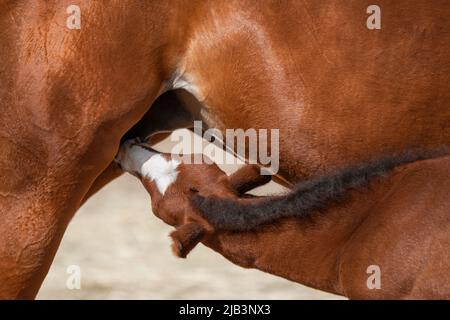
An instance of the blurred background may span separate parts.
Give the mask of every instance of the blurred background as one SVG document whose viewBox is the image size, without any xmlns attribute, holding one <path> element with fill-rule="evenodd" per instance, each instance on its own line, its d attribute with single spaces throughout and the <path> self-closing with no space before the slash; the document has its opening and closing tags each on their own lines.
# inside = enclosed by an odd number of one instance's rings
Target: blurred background
<svg viewBox="0 0 450 320">
<path fill-rule="evenodd" d="M 201 244 L 194 249 L 186 259 L 178 259 L 171 253 L 169 234 L 173 228 L 166 225 L 152 214 L 149 196 L 138 179 L 128 174 L 124 175 L 112 182 L 91 198 L 77 213 L 68 228 L 49 273 L 38 295 L 37 299 L 341 299 L 341 297 L 315 290 L 257 270 L 244 269 L 233 264 L 218 254 Z M 81 289 L 67 289 L 66 282 L 70 274 L 66 271 L 70 265 L 80 266 L 81 274 Z M 267 185 L 256 189 L 253 193 L 261 195 L 279 193 L 285 191 L 280 185 L 272 182 Z M 167 139 L 156 146 L 160 151 L 169 152 L 175 143 Z M 229 174 L 240 166 L 239 161 L 234 165 L 219 165 Z M 221 158 L 221 150 L 217 149 L 215 154 Z"/>
</svg>

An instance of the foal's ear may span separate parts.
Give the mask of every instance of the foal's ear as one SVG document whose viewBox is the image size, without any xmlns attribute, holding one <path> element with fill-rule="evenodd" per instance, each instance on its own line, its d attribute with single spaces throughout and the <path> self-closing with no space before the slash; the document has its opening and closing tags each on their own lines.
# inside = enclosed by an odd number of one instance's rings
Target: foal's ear
<svg viewBox="0 0 450 320">
<path fill-rule="evenodd" d="M 272 176 L 268 175 L 261 175 L 261 171 L 260 167 L 254 164 L 249 165 L 245 165 L 239 169 L 233 174 L 228 178 L 231 185 L 234 190 L 239 194 L 243 194 L 255 188 L 263 185 L 267 183 L 271 180 Z"/>
<path fill-rule="evenodd" d="M 206 233 L 204 227 L 197 223 L 193 222 L 182 225 L 179 227 L 169 235 L 172 239 L 172 250 L 176 256 L 181 258 L 185 258 L 188 254 L 203 238 Z"/>
</svg>

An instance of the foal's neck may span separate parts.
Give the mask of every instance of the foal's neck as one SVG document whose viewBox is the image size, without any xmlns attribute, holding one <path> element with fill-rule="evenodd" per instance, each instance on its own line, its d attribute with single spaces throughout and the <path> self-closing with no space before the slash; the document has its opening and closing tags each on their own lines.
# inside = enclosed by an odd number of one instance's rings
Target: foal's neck
<svg viewBox="0 0 450 320">
<path fill-rule="evenodd" d="M 359 192 L 352 192 L 349 201 L 342 205 L 331 207 L 324 212 L 308 218 L 288 218 L 279 220 L 272 224 L 263 226 L 248 232 L 220 232 L 206 240 L 205 244 L 234 263 L 243 267 L 259 269 L 314 288 L 338 294 L 344 294 L 339 282 L 340 255 L 346 250 L 346 246 L 354 233 L 363 222 L 370 214 L 370 209 L 383 195 L 389 187 L 384 185 L 363 193 Z"/>
</svg>

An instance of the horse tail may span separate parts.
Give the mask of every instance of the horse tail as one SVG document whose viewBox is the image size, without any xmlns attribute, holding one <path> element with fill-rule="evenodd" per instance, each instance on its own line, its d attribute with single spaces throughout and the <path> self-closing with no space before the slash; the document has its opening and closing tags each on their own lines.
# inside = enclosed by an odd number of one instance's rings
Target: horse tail
<svg viewBox="0 0 450 320">
<path fill-rule="evenodd" d="M 270 196 L 251 199 L 228 199 L 209 197 L 204 197 L 199 194 L 192 195 L 191 200 L 194 206 L 207 221 L 218 230 L 241 231 L 249 231 L 258 226 L 272 222 L 281 218 L 292 217 L 297 217 L 301 218 L 310 216 L 313 212 L 322 211 L 331 205 L 343 202 L 346 198 L 348 191 L 368 186 L 371 181 L 384 176 L 396 167 L 413 162 L 442 156 L 449 153 L 449 148 L 443 148 L 431 152 L 411 151 L 394 155 L 360 165 L 349 167 L 333 174 L 312 178 L 298 183 L 289 193 L 279 196 Z"/>
</svg>

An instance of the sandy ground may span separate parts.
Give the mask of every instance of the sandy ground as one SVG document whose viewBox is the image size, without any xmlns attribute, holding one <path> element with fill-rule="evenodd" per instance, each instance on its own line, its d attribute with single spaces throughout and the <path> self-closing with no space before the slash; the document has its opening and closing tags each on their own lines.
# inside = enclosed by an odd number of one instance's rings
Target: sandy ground
<svg viewBox="0 0 450 320">
<path fill-rule="evenodd" d="M 168 234 L 173 229 L 163 223 L 151 213 L 150 199 L 138 180 L 130 175 L 126 174 L 112 182 L 87 202 L 76 215 L 69 226 L 50 271 L 38 295 L 38 299 L 338 299 L 339 297 L 309 288 L 260 271 L 240 268 L 213 251 L 200 244 L 185 260 L 172 256 Z M 69 276 L 68 269 L 71 265 L 79 266 L 81 273 L 81 288 L 69 290 L 65 284 Z M 283 191 L 281 187 L 272 183 L 257 190 L 257 195 Z M 235 169 L 226 168 L 228 172 Z"/>
</svg>

